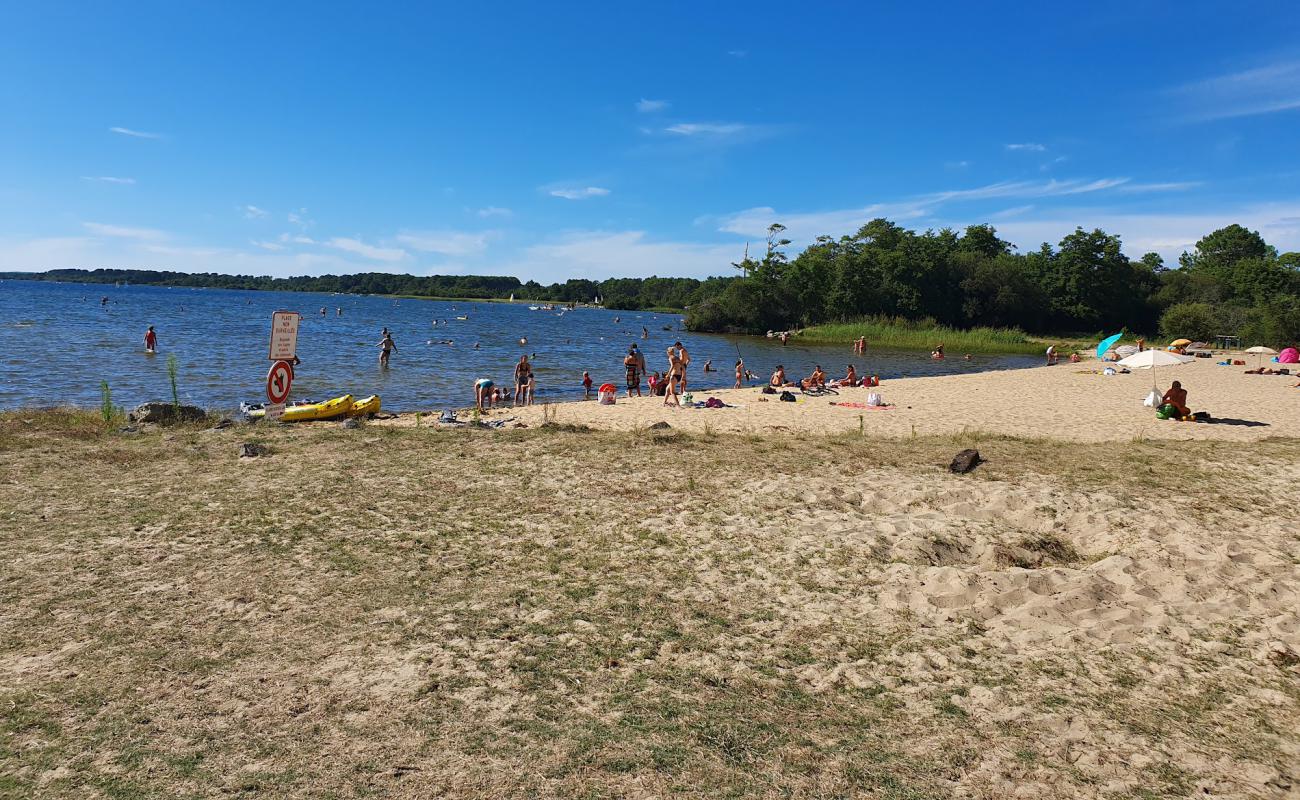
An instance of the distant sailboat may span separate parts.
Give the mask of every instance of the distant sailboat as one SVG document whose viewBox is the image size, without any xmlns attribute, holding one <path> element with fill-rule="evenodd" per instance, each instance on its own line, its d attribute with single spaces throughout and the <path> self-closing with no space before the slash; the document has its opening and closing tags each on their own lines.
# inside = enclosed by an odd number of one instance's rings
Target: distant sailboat
<svg viewBox="0 0 1300 800">
<path fill-rule="evenodd" d="M 515 298 L 513 292 L 509 297 L 508 302 L 513 303 Z"/>
</svg>

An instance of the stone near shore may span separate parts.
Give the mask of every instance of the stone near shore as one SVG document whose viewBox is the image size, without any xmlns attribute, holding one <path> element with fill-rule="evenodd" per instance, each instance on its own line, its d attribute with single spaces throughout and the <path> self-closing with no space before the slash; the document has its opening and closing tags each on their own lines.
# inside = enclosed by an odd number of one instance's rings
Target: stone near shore
<svg viewBox="0 0 1300 800">
<path fill-rule="evenodd" d="M 207 417 L 207 412 L 195 406 L 183 405 L 178 406 L 160 401 L 154 401 L 141 404 L 128 414 L 131 423 L 149 423 L 163 425 L 204 421 Z"/>
</svg>

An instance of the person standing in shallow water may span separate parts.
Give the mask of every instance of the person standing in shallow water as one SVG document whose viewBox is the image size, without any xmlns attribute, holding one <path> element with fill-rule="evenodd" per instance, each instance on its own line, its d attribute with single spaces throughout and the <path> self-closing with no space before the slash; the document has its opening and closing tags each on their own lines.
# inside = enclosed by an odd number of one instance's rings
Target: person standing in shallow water
<svg viewBox="0 0 1300 800">
<path fill-rule="evenodd" d="M 395 343 L 387 328 L 383 329 L 383 338 L 377 346 L 381 349 L 379 360 L 380 367 L 388 367 L 391 354 L 397 350 Z"/>
<path fill-rule="evenodd" d="M 149 325 L 144 335 L 144 341 L 146 352 L 151 353 L 156 352 L 157 348 L 157 339 L 155 329 L 153 325 Z"/>
</svg>

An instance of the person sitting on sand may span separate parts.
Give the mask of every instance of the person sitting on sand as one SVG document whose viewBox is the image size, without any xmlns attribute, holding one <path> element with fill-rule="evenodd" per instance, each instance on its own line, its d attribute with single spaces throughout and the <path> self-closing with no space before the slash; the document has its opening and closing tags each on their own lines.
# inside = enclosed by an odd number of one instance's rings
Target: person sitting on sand
<svg viewBox="0 0 1300 800">
<path fill-rule="evenodd" d="M 778 365 L 772 375 L 769 382 L 770 385 L 775 388 L 781 388 L 787 384 L 787 377 L 783 365 Z"/>
<path fill-rule="evenodd" d="M 652 396 L 658 395 L 662 394 L 663 382 L 663 377 L 661 373 L 656 370 L 647 380 L 650 392 Z"/>
<path fill-rule="evenodd" d="M 811 376 L 800 383 L 802 389 L 825 388 L 826 376 L 820 365 L 816 365 Z"/>
<path fill-rule="evenodd" d="M 486 378 L 481 378 L 475 381 L 475 397 L 476 407 L 479 412 L 484 413 L 488 411 L 496 397 L 493 381 Z"/>
<path fill-rule="evenodd" d="M 1166 405 L 1172 406 L 1179 416 L 1189 416 L 1191 412 L 1187 404 L 1187 391 L 1183 389 L 1179 381 L 1173 381 L 1170 389 L 1163 395 L 1161 403 L 1162 407 Z"/>
<path fill-rule="evenodd" d="M 840 381 L 841 385 L 851 387 L 857 385 L 859 380 L 854 365 L 850 364 L 847 367 L 846 377 Z"/>
</svg>

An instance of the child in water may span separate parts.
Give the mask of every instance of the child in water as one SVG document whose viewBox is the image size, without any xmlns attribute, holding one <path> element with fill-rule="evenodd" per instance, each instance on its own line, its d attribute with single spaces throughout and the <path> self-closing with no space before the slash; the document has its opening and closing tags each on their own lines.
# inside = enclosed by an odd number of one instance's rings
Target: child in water
<svg viewBox="0 0 1300 800">
<path fill-rule="evenodd" d="M 584 391 L 584 400 L 589 400 L 593 382 L 588 371 L 584 371 L 582 377 L 582 383 Z"/>
</svg>

